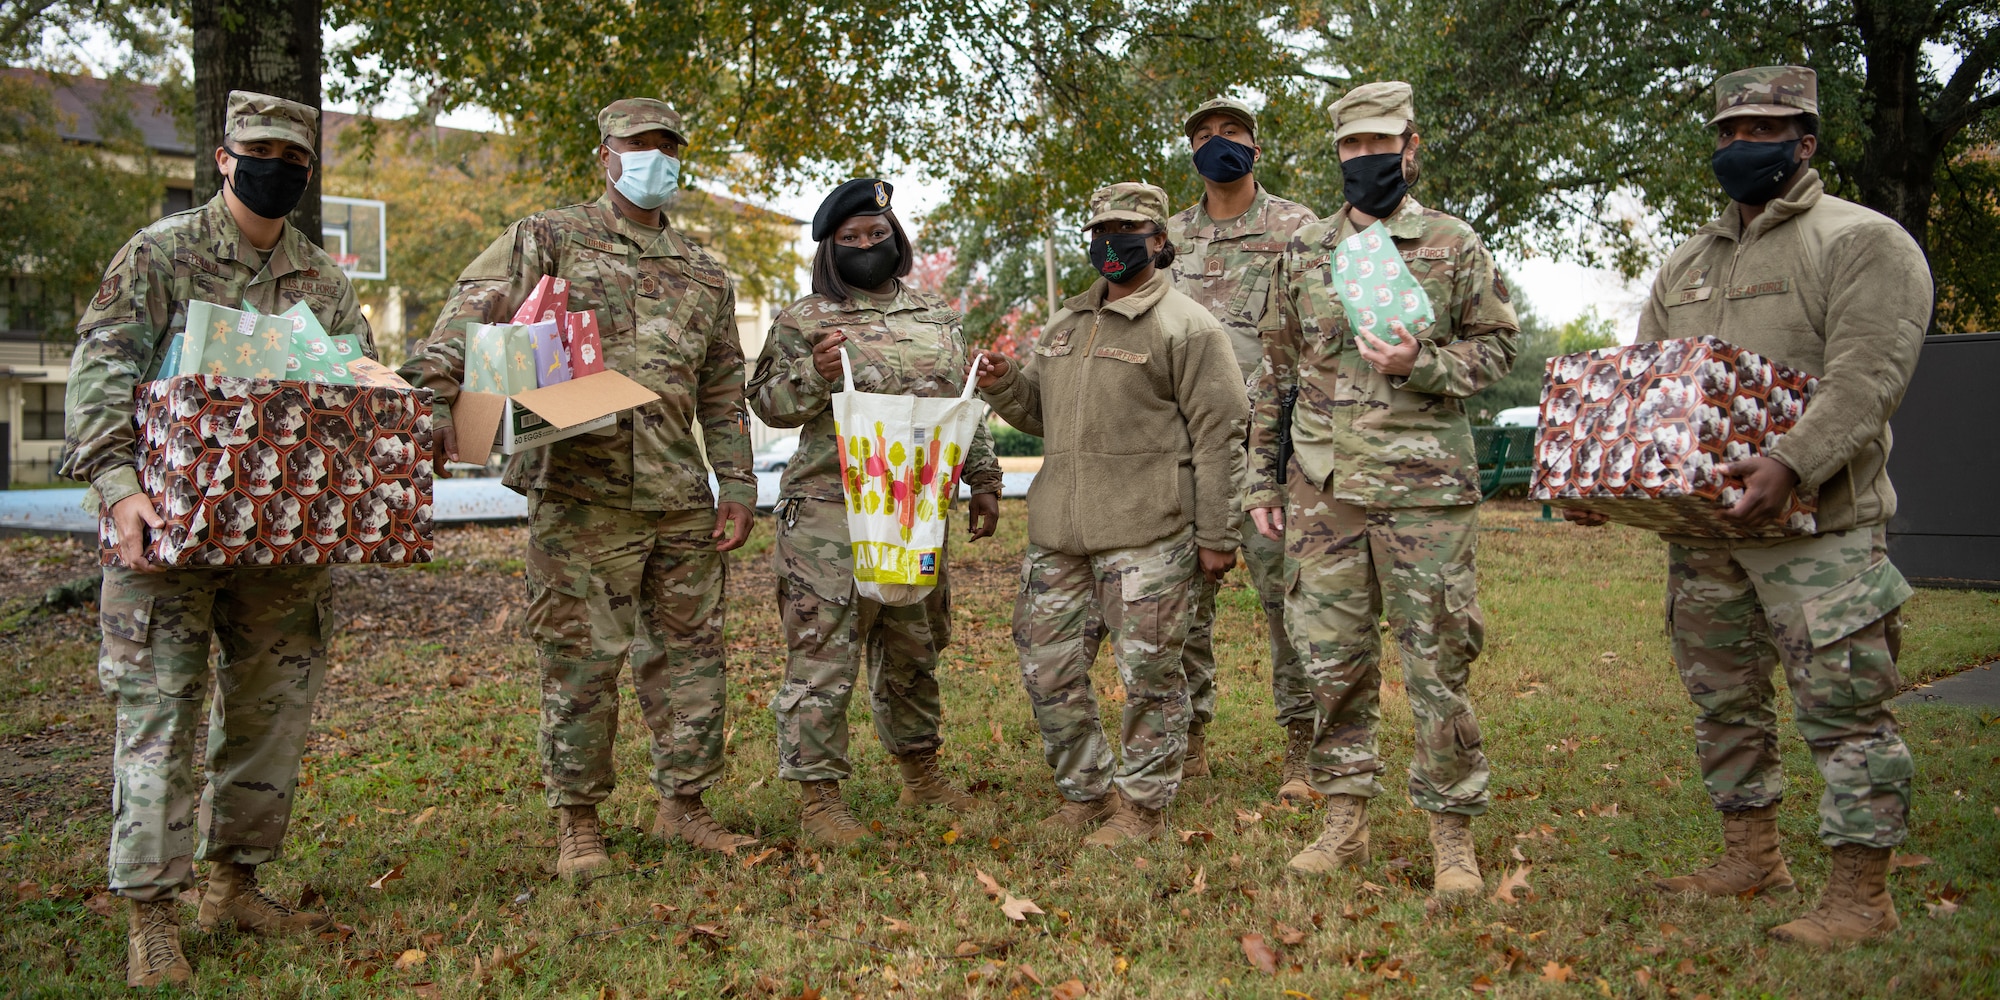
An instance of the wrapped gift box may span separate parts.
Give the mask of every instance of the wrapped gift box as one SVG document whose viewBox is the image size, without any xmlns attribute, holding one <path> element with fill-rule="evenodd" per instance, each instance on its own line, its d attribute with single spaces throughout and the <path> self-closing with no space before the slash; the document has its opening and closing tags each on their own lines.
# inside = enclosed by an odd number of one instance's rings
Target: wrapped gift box
<svg viewBox="0 0 2000 1000">
<path fill-rule="evenodd" d="M 137 388 L 138 468 L 142 485 L 167 523 L 149 534 L 146 557 L 155 564 L 176 567 L 428 562 L 432 548 L 432 428 L 428 390 L 183 374 L 142 384 Z M 102 563 L 117 566 L 116 531 L 107 513 L 101 520 Z"/>
<path fill-rule="evenodd" d="M 1716 472 L 1723 464 L 1769 453 L 1800 418 L 1819 380 L 1712 337 L 1599 349 L 1549 359 L 1547 365 L 1537 430 L 1532 498 L 1567 507 L 1599 512 L 1625 524 L 1669 534 L 1726 538 L 1793 536 L 1815 532 L 1816 495 L 1801 490 L 1778 521 L 1752 529 L 1724 520 L 1719 513 L 1742 498 L 1742 482 Z"/>
</svg>

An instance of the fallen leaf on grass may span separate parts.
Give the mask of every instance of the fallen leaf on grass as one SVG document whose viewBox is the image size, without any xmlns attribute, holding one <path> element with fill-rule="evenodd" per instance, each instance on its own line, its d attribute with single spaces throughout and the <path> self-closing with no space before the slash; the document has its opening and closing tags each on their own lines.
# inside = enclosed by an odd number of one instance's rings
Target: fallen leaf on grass
<svg viewBox="0 0 2000 1000">
<path fill-rule="evenodd" d="M 1234 811 L 1237 825 L 1242 828 L 1257 824 L 1263 817 L 1260 811 L 1250 811 L 1239 808 Z"/>
<path fill-rule="evenodd" d="M 883 917 L 888 932 L 894 934 L 915 934 L 915 927 L 907 922 L 894 917 Z"/>
<path fill-rule="evenodd" d="M 1514 860 L 1526 863 L 1528 860 L 1521 851 L 1517 844 L 1510 847 L 1510 855 Z"/>
<path fill-rule="evenodd" d="M 1030 965 L 1022 964 L 1017 967 L 1020 975 L 1022 977 L 1038 986 L 1046 985 L 1040 975 Z"/>
<path fill-rule="evenodd" d="M 1890 866 L 1891 870 L 1909 867 L 1917 867 L 1929 865 L 1932 859 L 1925 855 L 1896 853 L 1892 857 Z"/>
<path fill-rule="evenodd" d="M 18 902 L 27 902 L 41 898 L 42 894 L 40 886 L 30 878 L 17 883 L 14 887 L 15 894 Z"/>
<path fill-rule="evenodd" d="M 1507 872 L 1491 896 L 1493 901 L 1511 905 L 1524 901 L 1516 896 L 1516 892 L 1526 892 L 1528 900 L 1533 898 L 1533 891 L 1527 880 L 1527 876 L 1532 870 L 1532 864 L 1524 864 Z"/>
<path fill-rule="evenodd" d="M 1214 837 L 1213 833 L 1204 828 L 1198 828 L 1179 831 L 1178 835 L 1181 843 L 1188 844 L 1199 842 L 1204 844 L 1212 841 Z"/>
<path fill-rule="evenodd" d="M 786 1000 L 823 1000 L 823 995 L 820 990 L 808 983 L 803 985 L 800 993 L 792 997 L 786 998 Z"/>
<path fill-rule="evenodd" d="M 969 940 L 958 942 L 954 949 L 954 955 L 961 958 L 975 956 L 982 952 L 982 947 Z"/>
<path fill-rule="evenodd" d="M 1024 921 L 1027 916 L 1033 914 L 1041 914 L 1045 912 L 1031 899 L 1021 899 L 1014 896 L 1010 893 L 1004 893 L 1005 897 L 1000 905 L 1003 913 L 1011 919 L 1018 922 Z"/>
<path fill-rule="evenodd" d="M 1073 978 L 1059 984 L 1051 990 L 1051 996 L 1056 1000 L 1077 1000 L 1087 995 L 1087 990 L 1083 983 Z"/>
<path fill-rule="evenodd" d="M 994 722 L 991 726 L 991 742 L 995 744 L 1003 744 L 1003 733 L 1001 724 Z"/>
<path fill-rule="evenodd" d="M 1387 892 L 1387 887 L 1376 884 L 1371 881 L 1363 881 L 1359 888 L 1364 892 L 1375 895 L 1381 895 Z"/>
<path fill-rule="evenodd" d="M 297 909 L 304 911 L 310 911 L 317 907 L 324 899 L 323 895 L 315 888 L 309 885 L 303 888 L 300 895 Z M 468 915 L 473 911 L 468 909 Z"/>
<path fill-rule="evenodd" d="M 389 882 L 404 879 L 405 864 L 398 864 L 369 884 L 370 889 L 384 890 Z"/>
<path fill-rule="evenodd" d="M 86 900 L 83 904 L 87 910 L 100 916 L 107 917 L 113 916 L 116 911 L 116 898 L 106 891 L 93 896 Z"/>
<path fill-rule="evenodd" d="M 1491 979 L 1483 973 L 1474 977 L 1469 986 L 1472 991 L 1480 993 L 1488 992 L 1492 990 L 1493 986 Z"/>
<path fill-rule="evenodd" d="M 948 846 L 953 844 L 959 839 L 960 833 L 958 829 L 954 828 L 946 830 L 942 833 L 941 838 L 942 843 Z"/>
<path fill-rule="evenodd" d="M 1552 960 L 1544 965 L 1540 979 L 1545 982 L 1560 983 L 1573 981 L 1575 977 L 1571 966 L 1564 965 Z"/>
<path fill-rule="evenodd" d="M 437 813 L 437 806 L 431 806 L 426 808 L 410 823 L 411 827 L 416 827 L 421 826 L 429 820 Z"/>
<path fill-rule="evenodd" d="M 1599 817 L 1615 817 L 1619 815 L 1619 803 L 1613 802 L 1606 805 L 1593 805 L 1590 807 L 1593 814 Z"/>
<path fill-rule="evenodd" d="M 1649 985 L 1653 977 L 1651 970 L 1647 967 L 1641 967 L 1634 972 L 1634 978 L 1638 985 L 1643 988 Z"/>
<path fill-rule="evenodd" d="M 1189 891 L 1195 894 L 1199 894 L 1204 893 L 1207 887 L 1207 881 L 1204 867 L 1198 869 L 1189 887 Z"/>
<path fill-rule="evenodd" d="M 394 967 L 398 970 L 405 970 L 422 964 L 428 956 L 424 951 L 417 949 L 407 949 L 401 953 L 394 963 Z"/>
<path fill-rule="evenodd" d="M 1306 938 L 1306 932 L 1291 927 L 1279 921 L 1274 928 L 1278 938 L 1283 945 L 1294 946 L 1301 944 Z"/>
<path fill-rule="evenodd" d="M 741 866 L 746 870 L 753 868 L 767 861 L 777 853 L 776 847 L 771 847 L 745 858 L 741 862 Z"/>
<path fill-rule="evenodd" d="M 1269 946 L 1261 934 L 1252 933 L 1239 936 L 1239 944 L 1246 958 L 1252 966 L 1267 975 L 1276 975 L 1278 969 L 1277 956 Z"/>
<path fill-rule="evenodd" d="M 490 956 L 483 959 L 475 953 L 472 974 L 473 978 L 482 983 L 489 982 L 494 976 L 502 974 L 517 975 L 526 975 L 521 963 L 526 956 L 539 948 L 539 942 L 529 944 L 529 948 L 516 952 L 508 952 L 502 944 L 496 944 Z"/>
<path fill-rule="evenodd" d="M 1924 904 L 1930 917 L 1935 918 L 1942 918 L 1956 914 L 1960 907 L 1955 899 L 1941 899 L 1937 902 L 1928 902 Z"/>
<path fill-rule="evenodd" d="M 729 934 L 721 925 L 713 923 L 691 924 L 690 929 L 695 935 L 720 941 L 728 938 Z"/>
</svg>

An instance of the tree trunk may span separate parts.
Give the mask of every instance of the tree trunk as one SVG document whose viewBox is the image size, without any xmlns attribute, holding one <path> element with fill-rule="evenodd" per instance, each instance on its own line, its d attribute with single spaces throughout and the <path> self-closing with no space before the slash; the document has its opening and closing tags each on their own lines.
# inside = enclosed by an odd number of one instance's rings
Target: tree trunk
<svg viewBox="0 0 2000 1000">
<path fill-rule="evenodd" d="M 1896 0 L 1864 1 L 1855 4 L 1865 62 L 1864 111 L 1869 132 L 1855 176 L 1861 202 L 1899 222 L 1928 253 L 1928 232 L 1937 165 L 1945 144 L 1934 133 L 1924 108 L 1921 75 L 1925 72 L 1922 49 L 1934 5 Z"/>
<path fill-rule="evenodd" d="M 317 109 L 321 107 L 322 36 L 320 0 L 202 0 L 191 5 L 196 116 L 196 163 L 195 196 L 199 204 L 217 193 L 222 182 L 212 152 L 223 143 L 227 97 L 232 90 L 251 91 L 295 101 Z M 322 242 L 320 144 L 315 136 L 315 165 L 305 196 L 289 218 L 315 244 Z"/>
</svg>

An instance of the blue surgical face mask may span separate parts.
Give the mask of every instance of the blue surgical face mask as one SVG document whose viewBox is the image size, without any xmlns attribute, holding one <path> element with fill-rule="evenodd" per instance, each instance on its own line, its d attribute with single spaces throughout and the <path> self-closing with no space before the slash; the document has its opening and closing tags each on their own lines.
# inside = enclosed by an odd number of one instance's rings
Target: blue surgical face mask
<svg viewBox="0 0 2000 1000">
<path fill-rule="evenodd" d="M 621 174 L 614 182 L 614 187 L 636 206 L 649 210 L 657 208 L 664 203 L 677 191 L 680 165 L 679 161 L 656 149 L 617 153 L 621 163 Z"/>
</svg>

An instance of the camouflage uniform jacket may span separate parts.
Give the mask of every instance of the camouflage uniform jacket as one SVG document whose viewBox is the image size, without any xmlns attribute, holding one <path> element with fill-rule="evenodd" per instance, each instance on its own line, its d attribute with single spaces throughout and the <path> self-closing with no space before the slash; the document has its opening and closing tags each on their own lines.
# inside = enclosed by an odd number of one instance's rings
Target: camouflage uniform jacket
<svg viewBox="0 0 2000 1000">
<path fill-rule="evenodd" d="M 1385 227 L 1434 304 L 1436 323 L 1419 337 L 1424 341 L 1409 376 L 1394 377 L 1375 372 L 1360 355 L 1333 281 L 1332 253 L 1337 241 L 1357 232 L 1346 210 L 1295 231 L 1280 268 L 1276 288 L 1283 321 L 1265 340 L 1266 363 L 1252 391 L 1251 450 L 1252 488 L 1245 507 L 1277 506 L 1284 501 L 1277 462 L 1281 392 L 1298 388 L 1291 432 L 1298 464 L 1308 479 L 1343 502 L 1372 507 L 1446 506 L 1477 503 L 1481 498 L 1473 439 L 1461 400 L 1505 376 L 1518 350 L 1518 325 L 1507 289 L 1481 240 L 1463 221 L 1406 198 Z"/>
<path fill-rule="evenodd" d="M 1205 198 L 1169 219 L 1168 232 L 1177 254 L 1171 269 L 1174 286 L 1210 311 L 1225 328 L 1247 385 L 1263 362 L 1263 337 L 1283 321 L 1273 292 L 1279 261 L 1295 230 L 1318 219 L 1316 213 L 1306 206 L 1270 195 L 1260 185 L 1247 211 L 1222 226 L 1209 216 Z"/>
<path fill-rule="evenodd" d="M 1797 424 L 1772 451 L 1809 486 L 1819 486 L 1818 530 L 1823 533 L 1887 523 L 1896 511 L 1896 496 L 1885 465 L 1890 448 L 1889 421 L 1909 384 L 1931 315 L 1932 287 L 1927 260 L 1913 239 L 1889 217 L 1825 193 L 1817 172 L 1808 168 L 1784 196 L 1773 201 L 1745 228 L 1734 205 L 1675 250 L 1658 273 L 1638 332 L 1641 342 L 1712 334 L 1777 362 L 1820 377 L 1819 387 Z M 1715 539 L 1676 538 L 1686 545 L 1714 545 Z"/>
<path fill-rule="evenodd" d="M 814 294 L 794 302 L 776 317 L 749 385 L 751 409 L 770 427 L 802 427 L 798 450 L 789 460 L 781 482 L 780 498 L 843 500 L 830 399 L 842 386 L 824 379 L 813 366 L 812 346 L 835 332 L 846 334 L 846 351 L 858 389 L 867 392 L 937 397 L 959 396 L 970 361 L 957 314 L 936 296 L 899 281 L 895 292 L 883 297 L 856 290 L 847 303 Z M 972 493 L 1000 493 L 1001 471 L 994 455 L 991 432 L 982 424 L 977 430 L 964 466 L 963 480 Z"/>
<path fill-rule="evenodd" d="M 754 506 L 756 491 L 743 397 L 744 373 L 731 279 L 716 261 L 669 226 L 655 231 L 620 217 L 607 194 L 596 202 L 542 212 L 516 222 L 465 269 L 421 352 L 402 369 L 411 382 L 437 391 L 436 420 L 446 424 L 463 375 L 465 330 L 472 323 L 507 322 L 544 274 L 568 279 L 571 311 L 596 310 L 606 367 L 633 379 L 662 398 L 620 414 L 615 434 L 587 433 L 513 456 L 504 481 L 517 490 L 542 490 L 613 508 L 665 512 L 714 506 L 706 469 L 713 468 L 723 501 Z M 690 427 L 698 421 L 708 460 Z"/>
<path fill-rule="evenodd" d="M 287 222 L 275 247 L 267 253 L 252 248 L 241 232 L 220 193 L 205 205 L 162 218 L 139 232 L 116 254 L 81 319 L 67 390 L 65 446 L 59 474 L 93 484 L 105 508 L 141 491 L 135 462 L 134 387 L 158 373 L 167 346 L 185 326 L 188 304 L 199 300 L 238 309 L 245 300 L 262 312 L 277 313 L 305 300 L 329 334 L 358 336 L 368 356 L 376 355 L 371 331 L 350 282 L 329 255 Z"/>
</svg>

